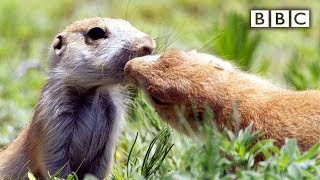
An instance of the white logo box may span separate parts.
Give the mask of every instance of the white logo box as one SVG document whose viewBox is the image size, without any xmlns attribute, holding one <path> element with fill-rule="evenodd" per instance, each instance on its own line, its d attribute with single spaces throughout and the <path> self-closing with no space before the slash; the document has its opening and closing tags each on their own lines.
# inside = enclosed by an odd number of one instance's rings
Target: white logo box
<svg viewBox="0 0 320 180">
<path fill-rule="evenodd" d="M 310 10 L 305 9 L 295 10 L 296 9 L 287 10 L 283 9 L 279 10 L 276 9 L 272 10 L 264 10 L 266 9 L 260 10 L 256 9 L 254 10 L 250 10 L 250 20 L 251 24 L 250 27 L 257 28 L 291 28 L 289 27 L 296 28 L 303 28 L 310 27 Z"/>
</svg>

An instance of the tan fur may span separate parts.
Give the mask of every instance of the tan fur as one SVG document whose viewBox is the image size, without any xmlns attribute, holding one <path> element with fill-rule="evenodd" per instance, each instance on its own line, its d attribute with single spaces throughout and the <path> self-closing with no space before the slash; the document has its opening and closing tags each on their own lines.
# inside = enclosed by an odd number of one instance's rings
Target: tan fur
<svg viewBox="0 0 320 180">
<path fill-rule="evenodd" d="M 230 68 L 230 64 L 222 60 L 218 60 L 213 56 L 203 54 L 195 52 L 186 52 L 173 50 L 164 53 L 160 56 L 147 56 L 134 59 L 128 62 L 125 67 L 125 75 L 128 81 L 133 82 L 144 90 L 156 111 L 160 116 L 175 128 L 181 130 L 181 126 L 175 110 L 174 106 L 185 107 L 184 115 L 191 127 L 195 129 L 196 125 L 195 119 L 191 107 L 191 102 L 195 103 L 197 112 L 201 115 L 207 103 L 212 110 L 217 124 L 220 129 L 224 128 L 230 121 L 235 106 L 239 114 L 240 127 L 244 128 L 253 122 L 253 128 L 265 133 L 264 138 L 273 138 L 278 146 L 282 145 L 286 137 L 296 138 L 301 149 L 305 150 L 320 141 L 320 91 L 315 90 L 299 91 L 288 90 L 274 85 L 253 75 L 248 74 L 234 68 Z M 234 128 L 236 123 L 231 121 L 232 128 Z"/>
<path fill-rule="evenodd" d="M 0 179 L 27 179 L 27 174 L 29 170 L 38 178 L 43 179 L 47 178 L 48 174 L 52 175 L 61 170 L 59 177 L 64 178 L 72 172 L 76 172 L 80 180 L 88 173 L 102 179 L 109 175 L 116 141 L 125 110 L 123 105 L 125 98 L 122 94 L 124 77 L 123 70 L 125 63 L 131 58 L 151 54 L 156 44 L 150 37 L 123 20 L 96 17 L 74 22 L 63 31 L 57 35 L 50 47 L 50 64 L 48 77 L 41 91 L 31 122 L 7 148 L 0 153 Z M 92 30 L 98 29 L 99 38 L 96 38 L 88 33 Z"/>
</svg>

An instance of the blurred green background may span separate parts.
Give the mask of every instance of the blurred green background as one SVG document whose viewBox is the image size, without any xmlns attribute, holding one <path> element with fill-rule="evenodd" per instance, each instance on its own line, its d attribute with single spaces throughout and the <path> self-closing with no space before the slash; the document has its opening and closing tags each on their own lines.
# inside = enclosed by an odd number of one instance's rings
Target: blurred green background
<svg viewBox="0 0 320 180">
<path fill-rule="evenodd" d="M 132 0 L 79 1 L 67 0 L 44 1 L 40 0 L 21 1 L 17 0 L 0 0 L 0 7 L 0 144 L 0 148 L 10 142 L 32 117 L 32 109 L 36 102 L 38 93 L 46 78 L 48 59 L 48 49 L 54 36 L 73 21 L 94 16 L 110 17 L 126 19 L 139 29 L 151 35 L 157 42 L 157 52 L 162 52 L 173 47 L 186 50 L 197 49 L 202 52 L 213 53 L 227 60 L 233 61 L 237 66 L 249 72 L 258 74 L 282 86 L 294 89 L 318 88 L 320 84 L 320 2 L 316 0 L 282 0 L 270 0 L 266 1 L 252 0 L 235 1 L 227 0 L 172 0 L 154 1 Z M 124 168 L 129 149 L 128 145 L 133 143 L 136 132 L 139 132 L 136 149 L 136 153 L 146 150 L 151 140 L 164 125 L 158 119 L 156 115 L 145 101 L 142 94 L 131 111 L 117 147 L 115 172 L 120 172 L 119 168 Z M 250 29 L 250 9 L 261 8 L 281 9 L 286 8 L 306 8 L 311 10 L 312 24 L 310 28 L 284 29 Z M 182 145 L 184 141 L 175 140 L 171 156 L 188 149 Z M 179 159 L 171 158 L 166 167 L 161 168 L 162 173 L 169 172 L 177 166 Z M 177 139 L 182 138 L 177 133 L 172 132 Z"/>
</svg>

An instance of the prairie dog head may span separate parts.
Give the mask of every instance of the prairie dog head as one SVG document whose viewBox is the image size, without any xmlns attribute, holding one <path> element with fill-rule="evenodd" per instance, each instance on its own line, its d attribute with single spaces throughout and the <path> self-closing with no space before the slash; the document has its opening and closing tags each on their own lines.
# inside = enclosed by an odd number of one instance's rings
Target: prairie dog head
<svg viewBox="0 0 320 180">
<path fill-rule="evenodd" d="M 147 56 L 136 58 L 128 62 L 125 67 L 125 75 L 127 80 L 134 83 L 143 90 L 158 114 L 172 126 L 179 129 L 181 125 L 178 118 L 175 106 L 185 108 L 183 114 L 190 126 L 196 130 L 196 125 L 198 120 L 203 120 L 202 116 L 205 108 L 205 104 L 211 102 L 205 102 L 208 100 L 208 96 L 214 96 L 213 92 L 211 88 L 219 89 L 219 84 L 223 79 L 224 74 L 232 73 L 236 70 L 231 64 L 216 57 L 208 54 L 199 53 L 195 51 L 185 52 L 176 50 L 172 50 L 159 55 Z M 198 114 L 198 118 L 194 116 Z"/>
<path fill-rule="evenodd" d="M 123 69 L 128 60 L 137 57 L 152 54 L 155 47 L 155 43 L 149 36 L 133 27 L 129 22 L 119 19 L 112 19 L 96 17 L 77 21 L 75 22 L 65 28 L 63 32 L 59 33 L 55 38 L 50 48 L 50 62 L 49 69 L 53 76 L 62 79 L 70 84 L 75 83 L 73 84 L 84 86 L 100 86 L 104 84 L 121 83 L 124 81 Z"/>
</svg>

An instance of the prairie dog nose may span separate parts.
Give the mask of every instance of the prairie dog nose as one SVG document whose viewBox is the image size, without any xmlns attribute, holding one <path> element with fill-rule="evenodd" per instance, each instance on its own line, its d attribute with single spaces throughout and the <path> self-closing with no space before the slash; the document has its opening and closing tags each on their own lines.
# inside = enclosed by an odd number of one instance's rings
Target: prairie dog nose
<svg viewBox="0 0 320 180">
<path fill-rule="evenodd" d="M 145 37 L 136 38 L 132 44 L 131 47 L 132 51 L 138 55 L 141 56 L 152 54 L 156 46 L 154 40 L 149 37 L 150 36 L 143 36 Z"/>
</svg>

